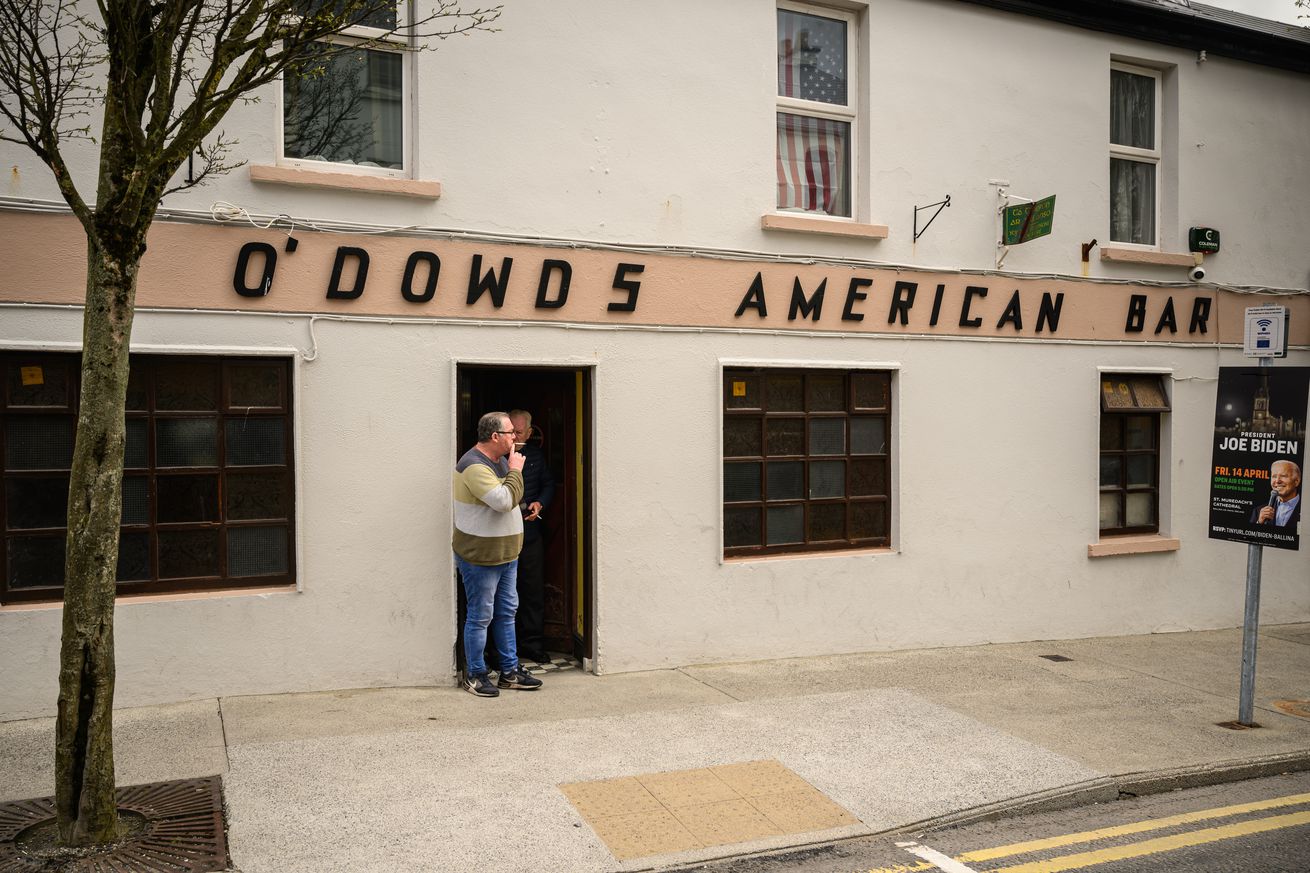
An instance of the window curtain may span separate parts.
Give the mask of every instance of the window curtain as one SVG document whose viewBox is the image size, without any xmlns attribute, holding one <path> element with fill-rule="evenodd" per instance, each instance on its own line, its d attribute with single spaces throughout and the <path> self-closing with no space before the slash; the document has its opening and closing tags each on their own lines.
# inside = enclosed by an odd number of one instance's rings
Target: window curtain
<svg viewBox="0 0 1310 873">
<path fill-rule="evenodd" d="M 849 216 L 849 155 L 846 146 L 850 127 L 849 123 L 779 113 L 777 120 L 777 166 L 778 208 L 821 212 L 833 215 Z"/>
</svg>

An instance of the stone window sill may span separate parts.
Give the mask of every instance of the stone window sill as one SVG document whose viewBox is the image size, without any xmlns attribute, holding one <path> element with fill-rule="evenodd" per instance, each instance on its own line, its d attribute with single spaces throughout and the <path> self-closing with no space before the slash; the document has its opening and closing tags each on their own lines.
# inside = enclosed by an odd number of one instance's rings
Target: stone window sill
<svg viewBox="0 0 1310 873">
<path fill-rule="evenodd" d="M 888 237 L 889 230 L 887 225 L 866 224 L 808 215 L 785 213 L 769 213 L 762 216 L 761 223 L 762 228 L 767 231 L 783 231 L 858 238 L 872 240 L 880 240 Z"/>
<path fill-rule="evenodd" d="M 1154 534 L 1107 537 L 1087 546 L 1089 558 L 1155 553 L 1180 550 L 1180 539 Z"/>
<path fill-rule="evenodd" d="M 1170 266 L 1193 266 L 1196 262 L 1196 256 L 1190 253 L 1175 253 L 1108 246 L 1101 246 L 1101 261 L 1108 261 L 1128 263 Z"/>
<path fill-rule="evenodd" d="M 263 165 L 251 165 L 249 169 L 251 182 L 281 184 L 293 186 L 405 196 L 423 199 L 438 199 L 441 194 L 441 184 L 437 181 L 409 179 L 381 176 L 313 170 L 294 167 Z"/>
<path fill-rule="evenodd" d="M 136 604 L 172 602 L 234 597 L 275 595 L 297 593 L 296 584 L 245 588 L 228 588 L 147 594 L 130 595 L 118 594 L 114 602 L 120 607 Z M 20 602 L 0 605 L 0 613 L 58 609 L 62 609 L 63 603 L 62 598 L 49 601 Z"/>
</svg>

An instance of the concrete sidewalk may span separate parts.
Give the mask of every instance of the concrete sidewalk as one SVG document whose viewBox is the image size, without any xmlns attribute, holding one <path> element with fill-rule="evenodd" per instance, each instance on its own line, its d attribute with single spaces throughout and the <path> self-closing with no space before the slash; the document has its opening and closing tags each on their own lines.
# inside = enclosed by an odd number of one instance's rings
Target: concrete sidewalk
<svg viewBox="0 0 1310 873">
<path fill-rule="evenodd" d="M 983 815 L 1023 805 L 1112 799 L 1122 790 L 1144 791 L 1310 766 L 1310 720 L 1275 709 L 1274 701 L 1310 699 L 1310 624 L 1268 627 L 1260 636 L 1255 731 L 1216 726 L 1237 718 L 1241 629 L 796 659 L 603 676 L 571 671 L 548 675 L 540 693 L 505 692 L 496 700 L 479 699 L 454 688 L 405 688 L 227 698 L 119 711 L 116 717 L 116 759 L 119 784 L 223 774 L 233 866 L 242 871 L 585 871 L 640 870 Z M 778 761 L 859 821 L 823 830 L 618 860 L 561 790 L 559 785 L 763 760 Z M 53 719 L 0 723 L 0 802 L 52 793 Z"/>
</svg>

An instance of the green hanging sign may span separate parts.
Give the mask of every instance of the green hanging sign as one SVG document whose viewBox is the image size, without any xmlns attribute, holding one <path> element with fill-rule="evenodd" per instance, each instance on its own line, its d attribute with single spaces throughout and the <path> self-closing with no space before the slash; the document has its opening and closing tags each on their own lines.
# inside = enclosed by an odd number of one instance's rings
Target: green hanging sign
<svg viewBox="0 0 1310 873">
<path fill-rule="evenodd" d="M 1007 246 L 1017 245 L 1050 234 L 1052 230 L 1056 195 L 1032 203 L 1018 204 L 1003 208 L 1003 244 Z"/>
</svg>

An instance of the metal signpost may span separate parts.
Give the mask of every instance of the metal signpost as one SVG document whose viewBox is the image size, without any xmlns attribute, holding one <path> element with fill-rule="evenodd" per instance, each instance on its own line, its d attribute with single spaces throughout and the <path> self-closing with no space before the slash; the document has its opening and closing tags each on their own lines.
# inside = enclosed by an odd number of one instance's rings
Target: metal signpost
<svg viewBox="0 0 1310 873">
<path fill-rule="evenodd" d="M 1221 368 L 1219 406 L 1216 412 L 1216 435 L 1210 516 L 1212 537 L 1248 542 L 1248 550 L 1238 724 L 1254 727 L 1254 696 L 1262 564 L 1264 540 L 1277 547 L 1297 548 L 1299 535 L 1261 530 L 1257 518 L 1266 489 L 1262 476 L 1270 458 L 1282 458 L 1289 454 L 1301 458 L 1299 442 L 1279 440 L 1282 418 L 1268 435 L 1272 418 L 1270 383 L 1273 358 L 1286 356 L 1287 309 L 1278 305 L 1246 308 L 1244 356 L 1258 358 L 1259 386 L 1248 417 L 1239 416 L 1229 427 L 1225 397 L 1237 385 L 1248 385 L 1256 375 L 1255 371 Z M 1269 507 L 1276 504 L 1277 493 L 1267 499 Z M 1274 460 L 1275 465 L 1289 461 Z"/>
</svg>

